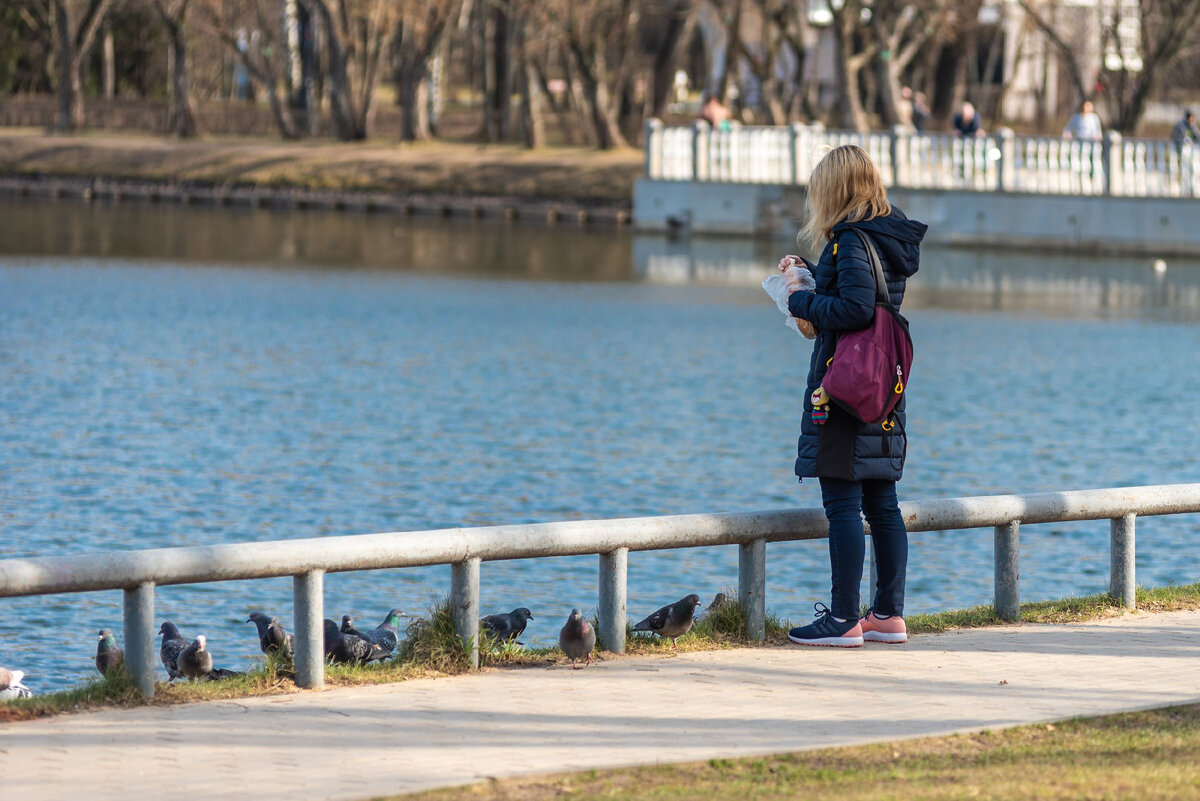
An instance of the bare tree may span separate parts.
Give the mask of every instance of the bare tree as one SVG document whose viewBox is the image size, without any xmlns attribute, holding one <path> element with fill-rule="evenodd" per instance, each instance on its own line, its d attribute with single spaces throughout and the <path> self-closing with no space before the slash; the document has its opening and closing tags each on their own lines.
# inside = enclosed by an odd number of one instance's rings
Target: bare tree
<svg viewBox="0 0 1200 801">
<path fill-rule="evenodd" d="M 198 130 L 191 95 L 188 66 L 188 48 L 185 22 L 191 0 L 152 0 L 162 22 L 170 44 L 172 54 L 171 67 L 172 101 L 171 126 L 175 134 L 182 138 L 195 136 Z"/>
<path fill-rule="evenodd" d="M 1162 80 L 1162 76 L 1189 43 L 1193 42 L 1200 26 L 1200 0 L 1139 0 L 1134 21 L 1140 30 L 1135 53 L 1126 52 L 1130 43 L 1124 40 L 1119 30 L 1125 16 L 1134 11 L 1119 3 L 1109 3 L 1099 7 L 1099 53 L 1114 56 L 1112 63 L 1101 63 L 1095 74 L 1086 74 L 1079 46 L 1065 35 L 1057 20 L 1058 3 L 1051 0 L 1018 0 L 1020 5 L 1041 33 L 1057 51 L 1069 75 L 1078 99 L 1091 100 L 1098 84 L 1106 89 L 1105 98 L 1109 106 L 1112 128 L 1127 133 L 1135 132 L 1146 110 L 1146 104 Z"/>
<path fill-rule="evenodd" d="M 571 75 L 579 82 L 580 98 L 598 147 L 604 149 L 628 146 L 621 129 L 617 104 L 635 71 L 636 53 L 636 33 L 640 14 L 635 0 L 556 0 L 537 4 L 539 23 L 557 31 L 561 39 Z"/>
<path fill-rule="evenodd" d="M 56 127 L 61 130 L 71 130 L 81 128 L 85 122 L 82 70 L 103 21 L 114 0 L 50 0 L 50 14 L 53 20 L 57 50 L 58 118 Z"/>
<path fill-rule="evenodd" d="M 281 23 L 283 10 L 279 0 L 242 0 L 241 4 L 226 0 L 198 0 L 199 21 L 214 35 L 223 42 L 250 78 L 263 89 L 280 135 L 286 139 L 299 139 L 302 133 L 286 95 L 288 60 L 287 50 L 281 39 Z"/>
<path fill-rule="evenodd" d="M 325 51 L 328 62 L 328 94 L 335 133 L 342 141 L 359 140 L 367 138 L 373 113 L 376 87 L 385 34 L 393 30 L 401 4 L 388 0 L 303 0 L 306 7 L 318 20 L 325 43 Z"/>
<path fill-rule="evenodd" d="M 841 127 L 861 131 L 868 130 L 868 119 L 864 109 L 859 84 L 859 73 L 875 55 L 877 48 L 873 41 L 864 41 L 861 35 L 862 27 L 860 21 L 864 13 L 865 5 L 863 0 L 846 0 L 839 6 L 830 5 L 833 22 L 835 49 L 835 62 L 839 80 L 839 96 L 837 124 Z"/>
<path fill-rule="evenodd" d="M 458 14 L 459 0 L 424 0 L 403 4 L 398 12 L 395 31 L 390 48 L 394 66 L 393 73 L 402 110 L 400 138 L 407 141 L 430 139 L 432 134 L 425 91 L 430 74 L 430 64 L 447 33 L 448 23 Z"/>
<path fill-rule="evenodd" d="M 1129 135 L 1136 132 L 1145 113 L 1148 100 L 1158 88 L 1165 74 L 1190 44 L 1195 44 L 1200 27 L 1200 0 L 1140 0 L 1140 22 L 1139 53 L 1131 59 L 1122 54 L 1123 46 L 1119 32 L 1121 20 L 1119 3 L 1108 7 L 1102 22 L 1102 53 L 1112 53 L 1117 57 L 1102 66 L 1100 80 L 1105 89 L 1111 115 L 1110 126 Z"/>
<path fill-rule="evenodd" d="M 884 125 L 911 124 L 911 106 L 899 102 L 902 86 L 902 78 L 919 52 L 931 42 L 943 30 L 948 14 L 948 4 L 934 0 L 918 0 L 914 2 L 901 2 L 897 0 L 877 0 L 872 11 L 870 28 L 877 44 L 874 62 L 879 112 Z"/>
</svg>

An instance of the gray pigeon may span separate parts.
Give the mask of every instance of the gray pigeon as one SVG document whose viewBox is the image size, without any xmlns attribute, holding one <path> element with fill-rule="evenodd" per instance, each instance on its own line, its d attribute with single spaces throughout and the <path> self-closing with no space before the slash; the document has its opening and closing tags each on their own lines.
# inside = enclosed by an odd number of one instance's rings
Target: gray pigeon
<svg viewBox="0 0 1200 801">
<path fill-rule="evenodd" d="M 115 637 L 109 629 L 103 629 L 98 632 L 98 642 L 95 663 L 97 668 L 101 675 L 108 676 L 110 672 L 123 667 L 124 657 L 122 649 L 117 645 Z"/>
<path fill-rule="evenodd" d="M 577 660 L 582 659 L 586 660 L 585 664 L 590 664 L 591 656 L 596 644 L 596 631 L 583 617 L 582 611 L 575 607 L 571 612 L 565 624 L 560 631 L 559 640 L 559 646 L 566 656 L 572 660 L 572 668 L 575 669 Z"/>
<path fill-rule="evenodd" d="M 172 622 L 164 622 L 161 626 L 159 632 L 162 636 L 160 651 L 160 658 L 168 674 L 168 678 L 171 683 L 181 676 L 177 664 L 179 656 L 189 644 L 181 635 L 177 627 Z"/>
<path fill-rule="evenodd" d="M 252 612 L 245 622 L 254 622 L 257 628 L 261 650 L 263 654 L 269 655 L 280 652 L 284 658 L 290 661 L 294 658 L 294 636 L 284 629 L 278 617 L 269 617 L 261 612 Z"/>
<path fill-rule="evenodd" d="M 378 660 L 383 660 L 387 655 L 381 647 L 353 633 L 342 633 L 334 621 L 327 619 L 324 622 L 324 649 L 326 658 L 336 663 L 355 664 L 364 664 Z M 352 629 L 352 618 L 350 622 Z"/>
<path fill-rule="evenodd" d="M 695 609 L 701 602 L 698 595 L 691 594 L 676 602 L 663 607 L 635 625 L 632 631 L 647 631 L 672 640 L 673 648 L 677 649 L 676 640 L 690 630 L 694 622 Z"/>
<path fill-rule="evenodd" d="M 486 616 L 481 621 L 481 626 L 496 640 L 501 642 L 514 641 L 523 633 L 529 620 L 535 619 L 528 608 L 521 607 L 513 610 L 509 613 L 503 613 Z"/>
<path fill-rule="evenodd" d="M 185 647 L 180 653 L 177 660 L 177 670 L 179 674 L 189 680 L 203 681 L 209 677 L 213 670 L 213 662 L 211 654 L 206 650 L 206 635 L 197 635 L 193 642 Z"/>
<path fill-rule="evenodd" d="M 715 612 L 721 609 L 726 604 L 727 600 L 726 594 L 722 592 L 718 592 L 715 596 L 713 602 L 704 610 L 695 616 L 695 622 L 698 622 L 709 617 Z"/>
<path fill-rule="evenodd" d="M 389 654 L 394 650 L 400 640 L 399 627 L 401 618 L 407 617 L 400 608 L 393 608 L 388 613 L 382 623 L 374 629 L 365 633 L 368 640 L 378 645 Z"/>
<path fill-rule="evenodd" d="M 20 670 L 11 670 L 0 666 L 0 701 L 7 701 L 15 699 L 32 697 L 32 690 L 22 683 L 24 672 Z"/>
</svg>

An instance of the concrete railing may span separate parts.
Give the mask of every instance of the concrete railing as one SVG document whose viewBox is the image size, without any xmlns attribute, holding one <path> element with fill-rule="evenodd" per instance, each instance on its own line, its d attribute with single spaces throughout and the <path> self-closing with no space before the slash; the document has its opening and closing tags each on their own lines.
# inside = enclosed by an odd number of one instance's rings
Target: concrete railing
<svg viewBox="0 0 1200 801">
<path fill-rule="evenodd" d="M 1200 197 L 1200 148 L 1190 143 L 1178 147 L 1166 140 L 1127 139 L 1111 131 L 1100 141 L 1067 140 L 1060 137 L 1019 136 L 1005 128 L 988 137 L 967 139 L 947 134 L 915 134 L 903 128 L 876 132 L 826 131 L 822 125 L 739 126 L 716 130 L 702 121 L 690 126 L 667 127 L 657 120 L 650 120 L 645 131 L 645 177 L 658 180 L 805 185 L 813 167 L 827 149 L 851 142 L 865 148 L 876 163 L 887 186 L 911 189 L 956 189 L 1093 196 L 1156 197 Z"/>
<path fill-rule="evenodd" d="M 596 554 L 599 558 L 598 632 L 603 648 L 622 653 L 626 634 L 626 577 L 629 551 L 732 545 L 739 547 L 739 597 L 744 606 L 748 635 L 761 640 L 765 633 L 766 543 L 827 538 L 827 520 L 819 508 L 758 512 L 579 521 L 376 534 L 0 560 L 0 598 L 115 589 L 124 590 L 125 660 L 140 691 L 149 696 L 155 692 L 155 586 L 293 576 L 296 683 L 302 687 L 322 687 L 324 680 L 323 626 L 323 578 L 325 573 L 449 564 L 451 568 L 451 604 L 456 630 L 470 651 L 471 665 L 478 665 L 480 562 L 485 561 Z M 1200 512 L 1200 483 L 903 502 L 901 510 L 909 532 L 994 527 L 995 607 L 1002 619 L 1015 620 L 1019 617 L 1019 528 L 1023 524 L 1110 519 L 1110 594 L 1128 607 L 1134 604 L 1134 517 Z"/>
</svg>

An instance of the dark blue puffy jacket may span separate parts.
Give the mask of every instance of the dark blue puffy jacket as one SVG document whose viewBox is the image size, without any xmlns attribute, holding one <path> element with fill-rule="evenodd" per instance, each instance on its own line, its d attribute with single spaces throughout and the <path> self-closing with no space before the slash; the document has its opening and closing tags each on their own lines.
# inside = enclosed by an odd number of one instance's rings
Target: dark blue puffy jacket
<svg viewBox="0 0 1200 801">
<path fill-rule="evenodd" d="M 832 477 L 853 480 L 876 479 L 899 480 L 902 474 L 907 445 L 904 397 L 890 418 L 875 424 L 862 423 L 833 403 L 827 423 L 819 425 L 813 421 L 810 396 L 819 386 L 835 350 L 838 332 L 865 329 L 873 319 L 875 304 L 875 285 L 867 253 L 853 227 L 869 235 L 880 257 L 892 303 L 899 309 L 904 297 L 906 280 L 919 269 L 919 245 L 927 229 L 925 224 L 907 219 L 895 205 L 889 215 L 859 222 L 838 222 L 813 271 L 816 284 L 815 292 L 794 292 L 789 298 L 789 309 L 793 315 L 811 321 L 818 330 L 809 368 L 795 471 L 798 477 Z"/>
</svg>

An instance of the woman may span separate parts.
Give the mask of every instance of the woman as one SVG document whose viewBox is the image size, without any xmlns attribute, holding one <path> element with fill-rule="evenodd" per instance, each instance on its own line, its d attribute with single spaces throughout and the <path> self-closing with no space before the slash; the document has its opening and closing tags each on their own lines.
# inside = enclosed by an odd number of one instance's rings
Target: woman
<svg viewBox="0 0 1200 801">
<path fill-rule="evenodd" d="M 813 397 L 835 352 L 838 333 L 866 328 L 873 320 L 876 294 L 875 282 L 865 246 L 854 229 L 866 233 L 879 254 L 892 304 L 900 308 L 907 279 L 918 270 L 919 246 L 928 226 L 908 219 L 888 202 L 879 172 L 861 147 L 846 144 L 831 151 L 814 167 L 807 190 L 807 223 L 800 235 L 815 245 L 825 245 L 813 270 L 816 286 L 815 292 L 793 291 L 788 298 L 789 311 L 796 317 L 811 322 L 818 331 L 809 369 L 795 471 L 799 477 L 818 477 L 829 528 L 829 546 L 832 580 L 832 609 L 817 603 L 818 618 L 811 624 L 790 630 L 790 638 L 799 644 L 855 647 L 864 641 L 903 642 L 908 638 L 902 616 L 907 558 L 907 533 L 897 505 L 896 482 L 901 478 L 906 448 L 904 398 L 889 417 L 877 424 L 862 423 L 835 404 L 813 410 Z M 871 608 L 860 621 L 859 591 L 865 555 L 863 512 L 871 525 L 879 579 Z"/>
</svg>

